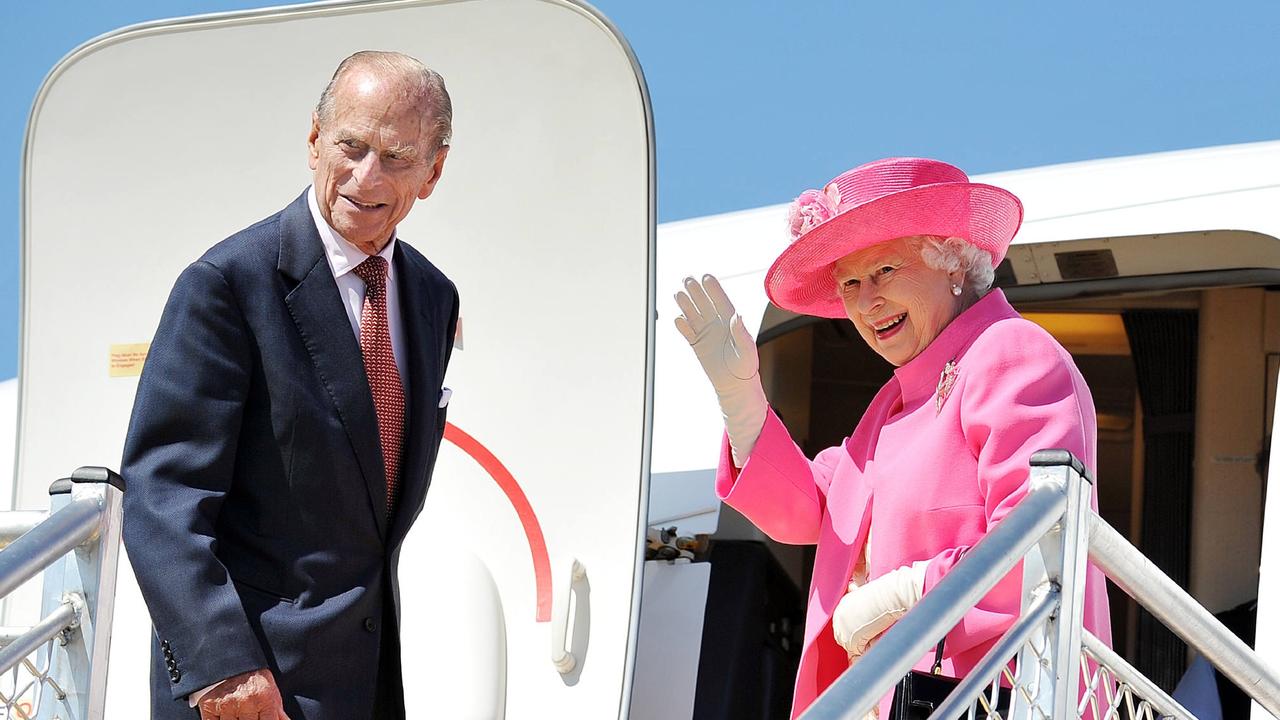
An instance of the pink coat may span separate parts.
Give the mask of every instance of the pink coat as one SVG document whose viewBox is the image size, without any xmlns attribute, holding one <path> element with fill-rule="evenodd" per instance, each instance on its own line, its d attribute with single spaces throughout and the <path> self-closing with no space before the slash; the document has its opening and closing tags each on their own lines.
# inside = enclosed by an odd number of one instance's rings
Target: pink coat
<svg viewBox="0 0 1280 720">
<path fill-rule="evenodd" d="M 735 470 L 725 442 L 717 478 L 717 494 L 778 542 L 817 545 L 792 716 L 796 716 L 847 668 L 847 653 L 835 643 L 830 620 L 870 531 L 869 576 L 873 578 L 915 561 L 928 560 L 925 593 L 958 562 L 965 552 L 1008 513 L 1028 492 L 1029 456 L 1038 449 L 1063 448 L 1071 451 L 1092 471 L 1096 470 L 1096 418 L 1090 392 L 1067 351 L 1044 330 L 1019 316 L 996 289 L 952 321 L 920 355 L 898 369 L 874 399 L 851 436 L 840 446 L 824 450 L 811 462 L 801 452 L 771 410 L 758 440 L 743 469 Z M 946 636 L 945 675 L 964 676 L 1018 616 L 1021 599 L 1021 570 L 1014 570 Z M 1110 623 L 1104 576 L 1090 565 L 1086 583 L 1084 626 L 1110 645 Z M 954 385 L 937 410 L 939 378 L 947 362 L 956 361 Z M 916 669 L 929 669 L 932 652 L 918 661 Z"/>
</svg>

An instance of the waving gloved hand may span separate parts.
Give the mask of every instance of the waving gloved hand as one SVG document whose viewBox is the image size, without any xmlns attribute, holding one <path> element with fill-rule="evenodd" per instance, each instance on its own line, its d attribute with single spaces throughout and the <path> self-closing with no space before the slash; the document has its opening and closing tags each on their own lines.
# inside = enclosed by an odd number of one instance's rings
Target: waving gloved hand
<svg viewBox="0 0 1280 720">
<path fill-rule="evenodd" d="M 684 283 L 685 290 L 676 294 L 675 299 L 683 314 L 675 318 L 676 327 L 691 345 L 718 396 L 735 465 L 742 468 L 758 438 L 767 414 L 767 403 L 759 376 L 759 358 L 755 342 L 716 278 L 705 274 L 700 285 L 694 278 L 687 278 Z"/>
<path fill-rule="evenodd" d="M 920 601 L 923 591 L 927 561 L 922 561 L 889 572 L 862 585 L 850 584 L 848 593 L 837 604 L 832 617 L 833 632 L 837 643 L 847 650 L 851 660 L 865 653 L 870 643 Z"/>
</svg>

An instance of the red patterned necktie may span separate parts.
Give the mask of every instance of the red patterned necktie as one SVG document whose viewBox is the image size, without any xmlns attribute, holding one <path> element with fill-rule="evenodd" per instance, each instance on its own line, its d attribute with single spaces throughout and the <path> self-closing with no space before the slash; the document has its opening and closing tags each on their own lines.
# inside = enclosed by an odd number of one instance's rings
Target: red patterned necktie
<svg viewBox="0 0 1280 720">
<path fill-rule="evenodd" d="M 400 376 L 393 353 L 388 323 L 386 299 L 386 279 L 389 266 L 384 258 L 376 255 L 368 257 L 352 271 L 365 282 L 365 294 L 360 323 L 360 346 L 373 398 L 384 461 L 387 486 L 387 513 L 389 518 L 393 509 L 398 485 L 405 415 L 405 400 Z"/>
</svg>

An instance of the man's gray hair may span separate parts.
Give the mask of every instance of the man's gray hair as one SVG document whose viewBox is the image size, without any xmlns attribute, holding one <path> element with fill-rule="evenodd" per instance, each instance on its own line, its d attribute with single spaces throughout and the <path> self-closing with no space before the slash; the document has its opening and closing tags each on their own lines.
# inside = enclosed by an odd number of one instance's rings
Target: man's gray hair
<svg viewBox="0 0 1280 720">
<path fill-rule="evenodd" d="M 991 255 L 962 238 L 923 235 L 912 238 L 912 246 L 916 248 L 925 264 L 931 268 L 949 273 L 959 271 L 964 272 L 966 283 L 980 298 L 989 291 L 994 280 L 994 271 Z"/>
<path fill-rule="evenodd" d="M 341 62 L 321 95 L 316 107 L 316 113 L 322 126 L 332 120 L 334 109 L 334 97 L 335 89 L 342 77 L 351 69 L 368 69 L 380 74 L 396 77 L 407 84 L 407 90 L 424 104 L 423 110 L 432 120 L 433 128 L 434 150 L 450 144 L 452 133 L 452 111 L 451 100 L 441 75 L 414 58 L 403 53 L 383 51 L 360 51 L 348 57 Z"/>
</svg>

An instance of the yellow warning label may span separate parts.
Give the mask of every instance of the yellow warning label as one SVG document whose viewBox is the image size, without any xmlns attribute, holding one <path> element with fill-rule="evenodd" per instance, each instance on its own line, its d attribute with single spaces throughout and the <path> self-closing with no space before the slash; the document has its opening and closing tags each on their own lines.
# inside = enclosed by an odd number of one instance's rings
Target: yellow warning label
<svg viewBox="0 0 1280 720">
<path fill-rule="evenodd" d="M 111 344 L 109 354 L 109 377 L 135 377 L 140 376 L 151 343 L 119 344 Z"/>
</svg>

